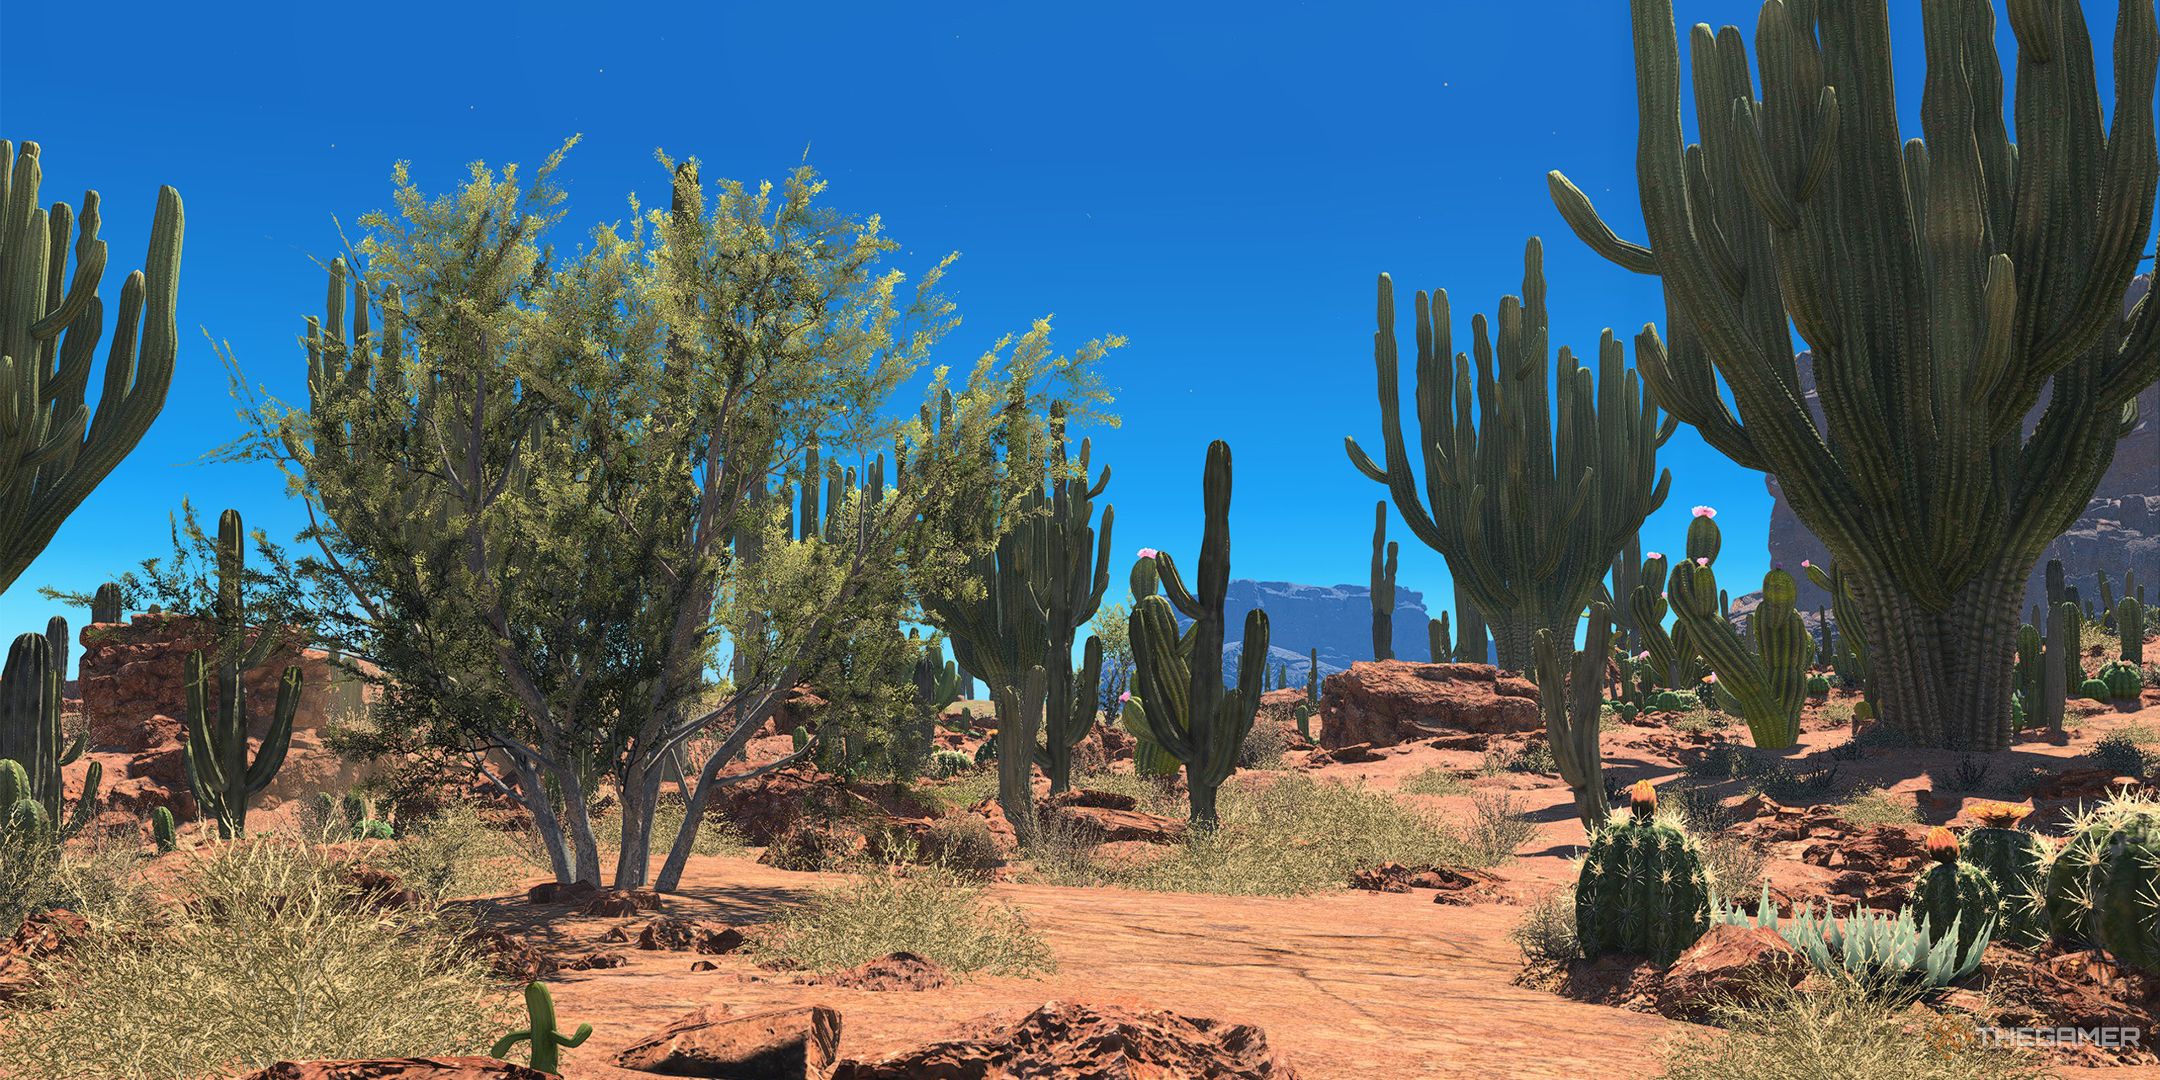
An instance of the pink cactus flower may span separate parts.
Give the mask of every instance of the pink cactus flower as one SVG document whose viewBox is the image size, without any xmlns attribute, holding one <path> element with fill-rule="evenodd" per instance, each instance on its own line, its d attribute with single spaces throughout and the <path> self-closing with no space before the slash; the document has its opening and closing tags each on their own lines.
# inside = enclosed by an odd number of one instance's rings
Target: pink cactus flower
<svg viewBox="0 0 2160 1080">
<path fill-rule="evenodd" d="M 1144 559 L 1155 559 L 1159 557 L 1159 553 L 1157 549 L 1149 548 L 1141 548 L 1138 553 L 1138 557 Z"/>
<path fill-rule="evenodd" d="M 1718 682 L 1716 674 L 1714 672 L 1709 674 L 1705 678 L 1706 683 L 1715 684 Z"/>
<path fill-rule="evenodd" d="M 1660 552 L 1649 552 L 1647 555 L 1647 559 L 1652 560 L 1661 560 L 1666 557 Z"/>
<path fill-rule="evenodd" d="M 1121 692 L 1118 699 L 1121 703 L 1128 702 L 1131 697 L 1130 691 Z"/>
<path fill-rule="evenodd" d="M 1707 567 L 1710 563 L 1710 559 L 1706 557 L 1701 557 L 1694 560 L 1698 566 Z"/>
<path fill-rule="evenodd" d="M 1714 518 L 1716 514 L 1715 508 L 1703 505 L 1698 505 L 1693 508 L 1692 512 L 1694 517 L 1707 518 Z"/>
<path fill-rule="evenodd" d="M 1812 564 L 1811 560 L 1803 559 L 1801 565 L 1803 569 L 1812 568 Z"/>
<path fill-rule="evenodd" d="M 1636 655 L 1635 659 L 1639 661 L 1645 661 L 1650 659 L 1650 653 L 1647 651 L 1641 651 Z"/>
</svg>

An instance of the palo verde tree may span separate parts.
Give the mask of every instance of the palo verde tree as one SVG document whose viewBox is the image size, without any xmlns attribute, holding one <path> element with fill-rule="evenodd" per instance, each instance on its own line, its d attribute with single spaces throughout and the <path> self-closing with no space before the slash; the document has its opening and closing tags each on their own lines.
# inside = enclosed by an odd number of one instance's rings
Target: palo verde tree
<svg viewBox="0 0 2160 1080">
<path fill-rule="evenodd" d="M 1942 0 L 1923 6 L 1927 63 L 1918 138 L 1900 138 L 1886 0 L 1784 0 L 1763 4 L 1756 34 L 1758 88 L 1738 28 L 1695 26 L 1691 39 L 1697 142 L 1682 131 L 1682 66 L 1670 0 L 1631 0 L 1640 128 L 1637 168 L 1647 242 L 1622 241 L 1573 184 L 1551 173 L 1553 198 L 1579 237 L 1618 266 L 1662 280 L 1670 342 L 1647 326 L 1638 337 L 1638 363 L 1661 403 L 1737 464 L 1774 474 L 1798 514 L 1852 579 L 1879 713 L 1923 745 L 1994 751 L 2009 744 L 2012 656 L 2024 583 L 2042 550 L 2081 512 L 2134 417 L 2133 397 L 2160 376 L 2160 303 L 2148 297 L 2126 318 L 2121 304 L 2149 234 L 2160 170 L 2154 139 L 2154 90 L 2160 43 L 2150 0 L 2124 0 L 2115 29 L 2114 118 L 2104 125 L 2085 17 L 2077 0 L 2016 0 L 2008 6 L 2017 46 L 2015 137 L 2007 127 L 1995 11 L 1986 0 Z M 1791 332 L 1808 341 L 1822 422 L 1803 403 Z"/>
<path fill-rule="evenodd" d="M 955 421 L 937 433 L 887 418 L 895 390 L 921 371 L 952 315 L 936 288 L 943 262 L 909 287 L 875 218 L 851 218 L 816 203 L 823 185 L 805 168 L 778 185 L 702 184 L 695 162 L 661 161 L 672 183 L 669 206 L 594 232 L 578 253 L 558 259 L 544 241 L 562 215 L 556 153 L 530 179 L 477 166 L 456 193 L 430 199 L 398 171 L 395 212 L 370 215 L 353 264 L 333 263 L 327 317 L 308 320 L 309 402 L 301 409 L 267 398 L 250 410 L 256 434 L 233 452 L 276 459 L 317 516 L 320 572 L 346 585 L 364 639 L 411 704 L 439 702 L 423 737 L 447 755 L 463 753 L 532 809 L 558 880 L 602 880 L 591 807 L 598 786 L 611 786 L 623 810 L 613 884 L 675 889 L 712 791 L 808 754 L 721 776 L 791 690 L 874 626 L 897 625 L 895 577 L 935 576 L 975 553 L 966 543 L 925 543 L 924 517 L 994 505 L 980 453 L 997 432 L 1043 428 L 1049 392 L 1068 397 L 1081 364 L 1050 353 L 1046 322 L 1003 356 L 993 350 L 962 375 L 931 371 L 931 398 L 953 395 Z M 812 444 L 837 457 L 889 446 L 906 461 L 904 482 L 880 500 L 847 491 L 812 536 L 791 529 L 782 490 Z M 689 782 L 686 819 L 651 878 L 653 810 L 685 743 L 701 735 L 715 744 Z M 745 657 L 716 701 L 705 676 L 729 651 Z"/>
<path fill-rule="evenodd" d="M 1473 318 L 1475 379 L 1469 356 L 1453 352 L 1447 292 L 1416 293 L 1416 403 L 1423 482 L 1414 473 L 1400 409 L 1394 299 L 1390 278 L 1381 274 L 1374 346 L 1385 466 L 1375 464 L 1351 436 L 1344 440 L 1352 464 L 1368 478 L 1385 486 L 1414 535 L 1442 554 L 1495 636 L 1501 668 L 1529 672 L 1536 630 L 1551 629 L 1565 642 L 1573 642 L 1578 619 L 1614 558 L 1666 496 L 1671 476 L 1656 467 L 1656 452 L 1676 427 L 1671 417 L 1660 423 L 1657 398 L 1626 368 L 1621 347 L 1607 330 L 1595 370 L 1582 366 L 1566 346 L 1559 350 L 1557 378 L 1548 377 L 1548 325 L 1541 243 L 1533 238 L 1526 247 L 1523 294 L 1501 300 L 1496 338 L 1482 313 Z"/>
</svg>

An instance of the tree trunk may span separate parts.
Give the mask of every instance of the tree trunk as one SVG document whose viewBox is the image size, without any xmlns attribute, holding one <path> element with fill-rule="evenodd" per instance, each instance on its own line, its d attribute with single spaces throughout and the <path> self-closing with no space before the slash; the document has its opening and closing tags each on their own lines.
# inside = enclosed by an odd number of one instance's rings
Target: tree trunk
<svg viewBox="0 0 2160 1080">
<path fill-rule="evenodd" d="M 556 816 L 539 773 L 522 754 L 506 753 L 519 776 L 519 799 L 533 815 L 536 828 L 558 884 L 574 880 L 574 865 L 566 843 L 560 821 Z"/>
<path fill-rule="evenodd" d="M 1943 612 L 1930 612 L 1864 574 L 1854 583 L 1868 634 L 1878 718 L 1904 732 L 1916 746 L 1974 751 L 2006 750 L 2011 741 L 2010 710 L 2016 636 L 2029 560 L 2024 566 L 1997 566 L 1976 576 Z"/>
<path fill-rule="evenodd" d="M 649 866 L 652 827 L 665 763 L 672 759 L 666 756 L 656 758 L 649 756 L 627 772 L 623 780 L 620 846 L 615 873 L 614 888 L 633 889 L 646 885 Z"/>
<path fill-rule="evenodd" d="M 1189 824 L 1195 831 L 1213 831 L 1218 826 L 1217 807 L 1218 788 L 1203 782 L 1188 766 L 1186 770 L 1190 811 Z"/>
</svg>

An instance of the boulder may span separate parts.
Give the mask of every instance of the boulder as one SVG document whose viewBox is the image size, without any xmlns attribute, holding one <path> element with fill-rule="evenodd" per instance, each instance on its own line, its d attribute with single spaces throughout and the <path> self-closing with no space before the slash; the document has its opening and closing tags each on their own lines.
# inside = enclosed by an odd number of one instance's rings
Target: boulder
<svg viewBox="0 0 2160 1080">
<path fill-rule="evenodd" d="M 643 950 L 692 951 L 702 954 L 717 955 L 733 952 L 745 942 L 744 934 L 735 929 L 692 920 L 664 916 L 648 923 L 638 932 L 637 947 Z"/>
<path fill-rule="evenodd" d="M 489 1057 L 461 1056 L 358 1059 L 345 1060 L 282 1061 L 247 1074 L 239 1080 L 559 1080 L 558 1075 Z"/>
<path fill-rule="evenodd" d="M 622 1068 L 674 1076 L 723 1077 L 732 1080 L 799 1080 L 822 1075 L 835 1063 L 842 1021 L 836 1010 L 817 1005 L 734 1016 L 725 1004 L 712 1004 L 682 1016 L 619 1053 L 615 1062 Z"/>
<path fill-rule="evenodd" d="M 978 1022 L 969 1036 L 932 1043 L 873 1062 L 842 1060 L 831 1080 L 920 1080 L 925 1077 L 982 1080 L 995 1077 L 1055 1077 L 1059 1080 L 1167 1080 L 1172 1077 L 1214 1080 L 1295 1080 L 1297 1072 L 1269 1048 L 1265 1033 L 1258 1027 L 1161 1011 L 1050 1001 L 1014 1023 Z"/>
<path fill-rule="evenodd" d="M 490 962 L 491 973 L 498 978 L 519 982 L 530 982 L 555 973 L 560 965 L 554 958 L 542 953 L 529 942 L 499 930 L 480 930 L 468 935 L 466 942 Z"/>
<path fill-rule="evenodd" d="M 1756 1003 L 1775 985 L 1796 986 L 1809 970 L 1805 957 L 1772 929 L 1721 924 L 1715 925 L 1665 971 L 1657 995 L 1660 1012 L 1678 1018 L 1698 1015 L 1717 999 L 1728 998 L 1742 1004 Z"/>
<path fill-rule="evenodd" d="M 1161 844 L 1175 844 L 1184 842 L 1187 829 L 1186 821 L 1136 811 L 1084 805 L 1045 807 L 1042 817 L 1047 822 L 1057 822 L 1105 841 L 1138 841 Z"/>
<path fill-rule="evenodd" d="M 1536 689 L 1529 681 L 1483 664 L 1378 661 L 1353 663 L 1349 670 L 1325 677 L 1319 743 L 1330 750 L 1362 743 L 1378 748 L 1452 732 L 1519 733 L 1543 730 Z"/>
<path fill-rule="evenodd" d="M 644 911 L 657 910 L 660 905 L 660 896 L 650 889 L 615 890 L 610 889 L 595 892 L 580 910 L 583 915 L 605 917 L 625 917 Z"/>
<path fill-rule="evenodd" d="M 806 980 L 807 984 L 832 986 L 877 991 L 918 991 L 938 989 L 951 985 L 952 980 L 940 965 L 914 952 L 895 952 L 843 971 Z"/>
</svg>

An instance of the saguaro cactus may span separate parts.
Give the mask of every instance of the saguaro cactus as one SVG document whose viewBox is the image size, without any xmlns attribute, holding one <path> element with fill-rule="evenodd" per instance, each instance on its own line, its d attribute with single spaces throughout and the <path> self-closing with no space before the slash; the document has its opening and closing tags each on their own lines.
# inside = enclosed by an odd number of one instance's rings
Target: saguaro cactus
<svg viewBox="0 0 2160 1080">
<path fill-rule="evenodd" d="M 510 1032 L 497 1041 L 489 1055 L 502 1060 L 518 1043 L 528 1043 L 530 1048 L 529 1063 L 533 1069 L 548 1073 L 561 1073 L 560 1049 L 578 1047 L 589 1037 L 593 1029 L 589 1023 L 581 1023 L 571 1036 L 563 1037 L 560 1033 L 551 993 L 545 984 L 534 982 L 528 984 L 524 994 L 528 1012 L 529 1027 Z"/>
<path fill-rule="evenodd" d="M 1388 275 L 1379 276 L 1378 324 L 1374 337 L 1385 466 L 1376 465 L 1351 436 L 1344 441 L 1353 466 L 1386 487 L 1413 534 L 1445 557 L 1457 586 L 1467 589 L 1497 639 L 1501 668 L 1529 670 L 1534 632 L 1545 627 L 1572 641 L 1578 617 L 1616 554 L 1665 497 L 1671 477 L 1656 468 L 1656 451 L 1675 428 L 1669 417 L 1661 426 L 1656 398 L 1625 366 L 1621 347 L 1609 331 L 1603 336 L 1596 371 L 1581 366 L 1567 347 L 1559 350 L 1557 380 L 1548 380 L 1548 327 L 1541 243 L 1533 237 L 1526 247 L 1523 295 L 1501 300 L 1496 341 L 1483 315 L 1473 318 L 1475 383 L 1469 356 L 1453 354 L 1449 302 L 1445 291 L 1415 294 L 1417 407 L 1424 482 L 1414 476 L 1401 415 L 1393 290 Z"/>
<path fill-rule="evenodd" d="M 302 672 L 297 665 L 283 671 L 272 721 L 252 761 L 248 758 L 249 731 L 244 673 L 265 661 L 282 640 L 272 628 L 264 628 L 245 642 L 241 596 L 245 536 L 238 511 L 228 509 L 220 516 L 218 544 L 219 594 L 216 605 L 216 703 L 212 703 L 211 662 L 202 650 L 190 651 L 183 670 L 188 706 L 184 763 L 188 781 L 205 816 L 216 821 L 222 838 L 242 836 L 248 802 L 270 784 L 285 758 L 302 689 Z"/>
<path fill-rule="evenodd" d="M 1853 593 L 1851 579 L 1839 571 L 1834 560 L 1827 567 L 1803 560 L 1803 569 L 1811 582 L 1831 595 L 1837 631 L 1835 648 L 1822 650 L 1842 677 L 1850 679 L 1866 693 L 1871 693 L 1868 662 L 1868 645 L 1859 603 Z"/>
<path fill-rule="evenodd" d="M 1670 588 L 1674 612 L 1717 677 L 1720 693 L 1731 698 L 1726 707 L 1737 705 L 1758 748 L 1783 749 L 1795 743 L 1814 643 L 1796 607 L 1797 582 L 1785 571 L 1773 568 L 1763 579 L 1762 601 L 1748 617 L 1748 634 L 1744 639 L 1726 618 L 1722 605 L 1712 599 L 1718 590 L 1712 567 L 1687 561 L 1674 568 Z M 1696 524 L 1714 526 L 1708 516 L 1697 516 Z"/>
<path fill-rule="evenodd" d="M 89 764 L 82 795 L 71 814 L 63 820 L 62 768 L 78 760 L 87 748 L 84 735 L 63 743 L 61 711 L 64 680 L 66 620 L 55 617 L 44 634 L 22 634 L 16 639 L 0 672 L 0 760 L 15 762 L 23 780 L 7 798 L 0 798 L 0 815 L 20 800 L 34 803 L 42 820 L 58 828 L 58 835 L 67 836 L 80 829 L 94 811 L 103 766 L 94 761 Z M 63 645 L 59 652 L 54 649 L 55 638 Z"/>
<path fill-rule="evenodd" d="M 1191 824 L 1206 831 L 1216 827 L 1216 791 L 1234 770 L 1238 752 L 1256 716 L 1269 642 L 1269 623 L 1265 611 L 1257 608 L 1246 613 L 1236 689 L 1223 685 L 1224 605 L 1229 583 L 1230 551 L 1231 451 L 1227 444 L 1217 439 L 1208 449 L 1203 485 L 1205 516 L 1196 595 L 1188 590 L 1169 555 L 1157 552 L 1151 560 L 1166 595 L 1145 595 L 1135 603 L 1129 629 L 1136 662 L 1136 687 L 1123 718 L 1137 738 L 1162 749 L 1184 765 L 1188 780 Z M 1182 643 L 1172 611 L 1173 605 L 1193 621 Z"/>
<path fill-rule="evenodd" d="M 2010 743 L 2010 656 L 2023 582 L 2048 543 L 2083 509 L 2126 427 L 2123 409 L 2160 374 L 2160 303 L 2148 297 L 2126 317 L 2121 304 L 2147 240 L 2160 172 L 2154 141 L 2154 90 L 2160 43 L 2150 0 L 2120 3 L 2115 35 L 2114 120 L 2105 128 L 2083 11 L 2075 0 L 2010 5 L 2019 50 L 2014 144 L 2006 127 L 1995 9 L 1985 0 L 1944 0 L 1923 5 L 1929 63 L 1918 139 L 1900 137 L 1886 0 L 1765 2 L 1756 31 L 1760 100 L 1739 28 L 1694 27 L 1690 49 L 1699 143 L 1688 144 L 1682 125 L 1682 69 L 1671 0 L 1631 0 L 1640 125 L 1637 166 L 1646 244 L 1621 240 L 1576 186 L 1551 173 L 1553 199 L 1578 236 L 1613 263 L 1663 281 L 1670 345 L 1651 326 L 1638 337 L 1637 360 L 1660 402 L 1736 463 L 1773 474 L 1799 517 L 1855 579 L 1881 716 L 1923 745 L 1994 751 Z M 1791 342 L 1795 327 L 1810 345 L 1821 422 L 1802 399 Z M 2051 397 L 2030 438 L 2022 425 L 2046 389 Z"/>
<path fill-rule="evenodd" d="M 47 545 L 63 522 L 138 443 L 162 409 L 174 370 L 177 347 L 176 302 L 184 220 L 180 197 L 171 186 L 160 189 L 144 271 L 131 272 L 123 284 L 117 325 L 105 362 L 102 394 L 94 419 L 83 403 L 95 346 L 104 331 L 104 306 L 98 291 L 108 256 L 100 235 L 99 195 L 84 192 L 78 236 L 76 212 L 64 202 L 40 206 L 40 145 L 0 143 L 0 338 L 0 393 L 7 396 L 0 418 L 0 506 L 0 591 L 6 590 Z M 70 237 L 76 254 L 72 280 L 65 273 Z"/>
<path fill-rule="evenodd" d="M 1608 605 L 1599 600 L 1590 605 L 1583 649 L 1578 652 L 1548 628 L 1539 630 L 1536 641 L 1535 674 L 1549 744 L 1561 774 L 1571 788 L 1585 829 L 1593 832 L 1606 824 L 1610 814 L 1605 792 L 1599 736 L 1603 680 L 1613 632 Z"/>
<path fill-rule="evenodd" d="M 1370 598 L 1372 614 L 1372 641 L 1375 660 L 1395 660 L 1392 645 L 1392 616 L 1395 604 L 1395 588 L 1398 558 L 1398 544 L 1386 541 L 1387 503 L 1383 500 L 1376 503 L 1371 570 Z"/>
</svg>

